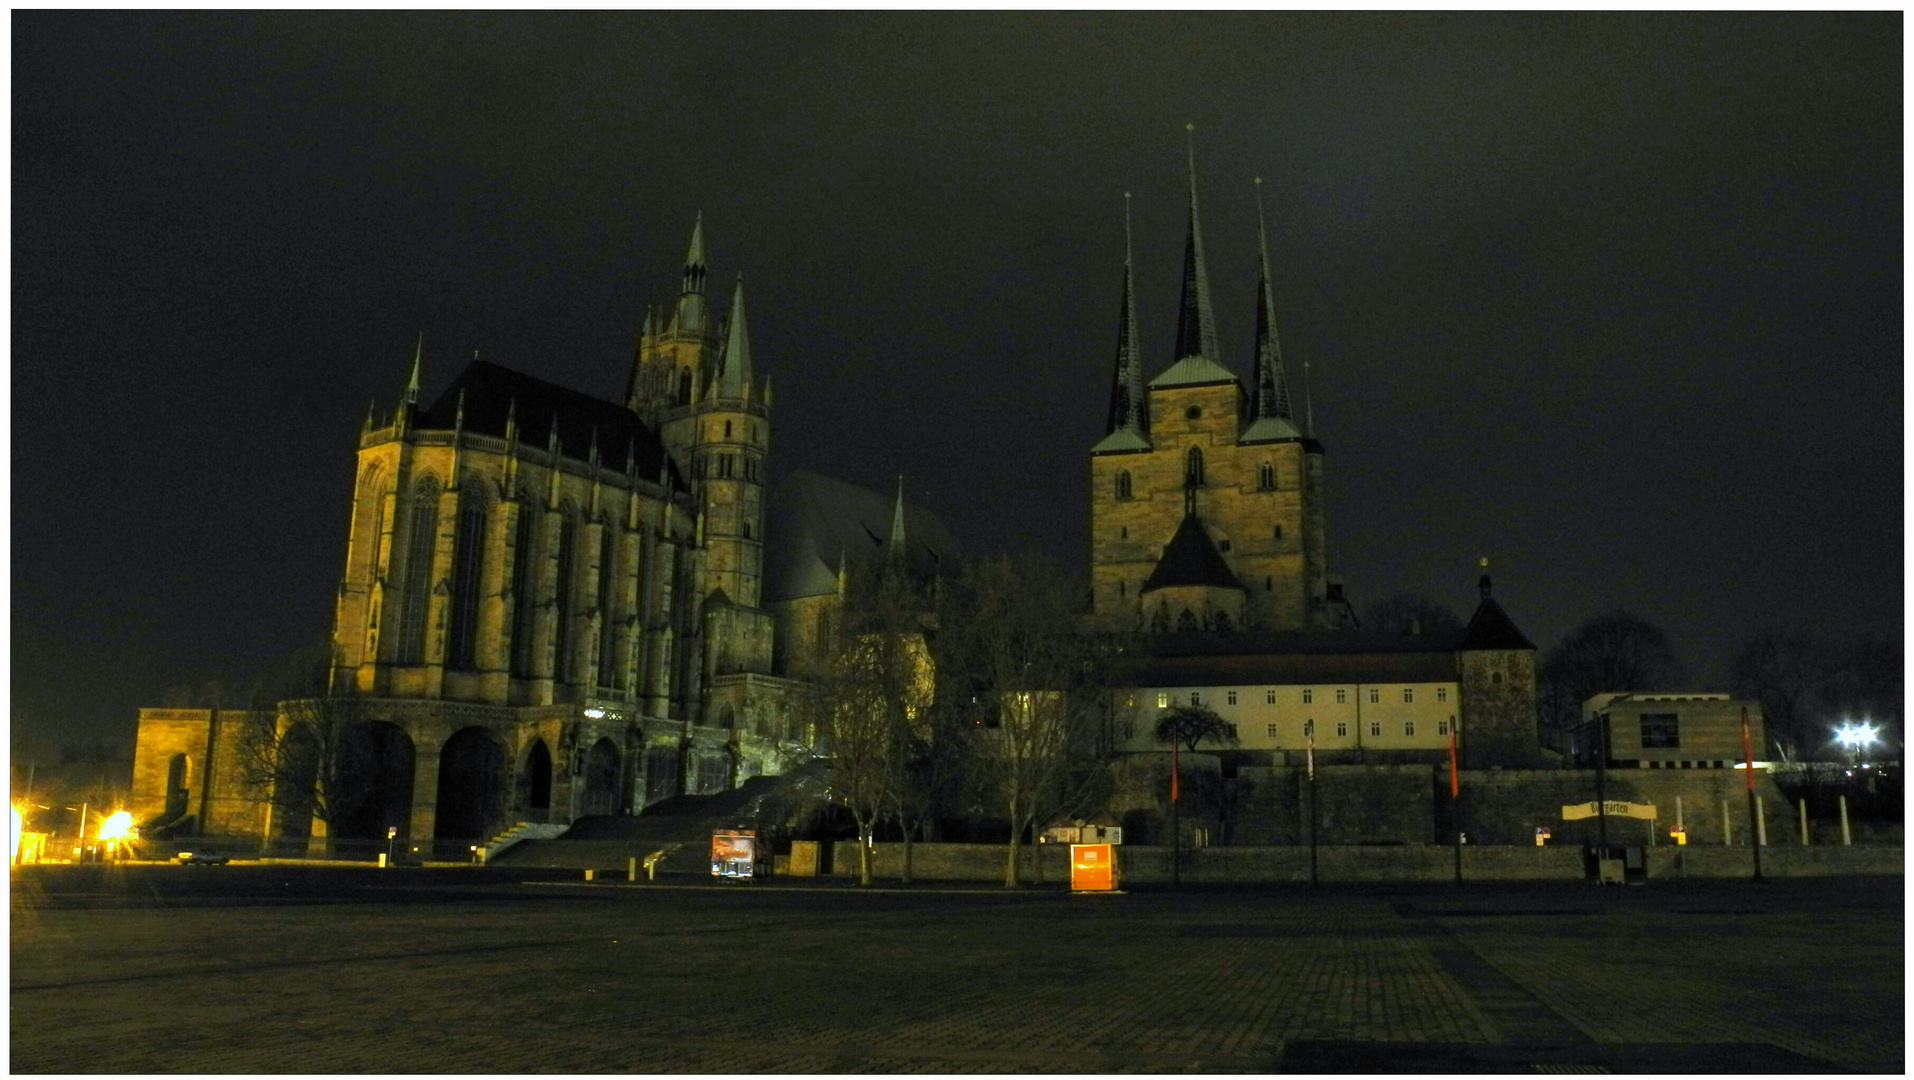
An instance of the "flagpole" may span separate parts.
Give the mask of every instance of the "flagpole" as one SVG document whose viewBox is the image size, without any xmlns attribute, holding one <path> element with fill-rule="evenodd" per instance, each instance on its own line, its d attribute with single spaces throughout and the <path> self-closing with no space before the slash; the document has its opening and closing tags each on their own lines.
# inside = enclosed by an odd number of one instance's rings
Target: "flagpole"
<svg viewBox="0 0 1914 1080">
<path fill-rule="evenodd" d="M 1172 766 L 1170 782 L 1170 796 L 1172 816 L 1172 835 L 1173 841 L 1172 864 L 1172 889 L 1180 888 L 1180 850 L 1181 846 L 1180 823 L 1179 758 L 1178 753 L 1180 744 L 1172 742 Z"/>
<path fill-rule="evenodd" d="M 1449 761 L 1454 867 L 1454 883 L 1459 887 L 1463 884 L 1461 838 L 1459 803 L 1459 777 L 1457 763 L 1457 735 L 1458 727 L 1454 715 L 1450 719 L 1449 750 Z"/>
<path fill-rule="evenodd" d="M 1743 743 L 1749 816 L 1750 847 L 1753 854 L 1753 880 L 1759 882 L 1763 880 L 1760 855 L 1761 837 L 1756 825 L 1758 812 L 1754 778 L 1754 764 L 1752 756 L 1747 706 L 1741 706 L 1741 734 Z"/>
</svg>

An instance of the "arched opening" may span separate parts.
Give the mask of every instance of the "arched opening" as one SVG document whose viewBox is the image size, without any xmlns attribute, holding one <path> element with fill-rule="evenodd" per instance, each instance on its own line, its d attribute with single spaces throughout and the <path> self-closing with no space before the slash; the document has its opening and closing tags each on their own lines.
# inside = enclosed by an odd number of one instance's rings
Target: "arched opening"
<svg viewBox="0 0 1914 1080">
<path fill-rule="evenodd" d="M 1272 463 L 1262 463 L 1259 468 L 1259 489 L 1267 491 L 1276 490 L 1275 470 Z"/>
<path fill-rule="evenodd" d="M 1130 473 L 1126 470 L 1118 473 L 1116 479 L 1116 498 L 1120 500 L 1129 500 L 1132 496 L 1132 478 Z"/>
<path fill-rule="evenodd" d="M 177 754 L 172 756 L 169 762 L 166 786 L 166 801 L 163 816 L 167 819 L 175 819 L 184 815 L 187 811 L 189 800 L 189 764 L 186 754 Z"/>
<path fill-rule="evenodd" d="M 1200 448 L 1191 447 L 1186 456 L 1186 468 L 1185 483 L 1186 487 L 1199 487 L 1204 485 L 1204 469 L 1203 456 Z"/>
<path fill-rule="evenodd" d="M 601 738 L 590 750 L 585 767 L 586 789 L 583 813 L 587 815 L 608 815 L 617 813 L 619 808 L 621 754 L 610 738 Z"/>
<path fill-rule="evenodd" d="M 336 852 L 355 851 L 362 854 L 384 849 L 385 831 L 392 826 L 407 831 L 411 808 L 415 753 L 411 739 L 397 726 L 382 720 L 351 725 L 341 738 L 331 826 Z"/>
<path fill-rule="evenodd" d="M 407 528 L 398 655 L 398 664 L 417 665 L 424 663 L 427 615 L 430 603 L 434 551 L 436 547 L 439 489 L 436 480 L 428 475 L 415 486 L 407 515 Z"/>
<path fill-rule="evenodd" d="M 521 492 L 514 547 L 512 637 L 511 670 L 514 677 L 529 678 L 533 676 L 533 650 L 534 622 L 537 609 L 536 589 L 538 582 L 538 527 L 539 511 L 529 496 Z"/>
<path fill-rule="evenodd" d="M 315 790 L 319 776 L 320 756 L 318 740 L 308 726 L 299 723 L 288 731 L 277 746 L 278 759 L 273 785 L 274 836 L 302 842 L 310 836 Z"/>
<path fill-rule="evenodd" d="M 535 738 L 527 755 L 521 778 L 520 800 L 529 811 L 550 811 L 553 775 L 551 755 L 543 739 Z"/>
<path fill-rule="evenodd" d="M 437 793 L 435 834 L 440 855 L 456 857 L 470 846 L 488 841 L 502 820 L 501 792 L 506 757 L 498 741 L 487 730 L 471 726 L 456 733 L 441 747 Z"/>
<path fill-rule="evenodd" d="M 464 485 L 455 538 L 451 620 L 446 666 L 452 670 L 469 671 L 476 669 L 476 651 L 484 541 L 487 521 L 487 510 L 482 493 L 482 484 L 469 478 Z"/>
<path fill-rule="evenodd" d="M 719 721 L 719 727 L 729 730 L 735 728 L 735 713 L 733 709 L 730 705 L 726 705 L 720 710 Z"/>
</svg>

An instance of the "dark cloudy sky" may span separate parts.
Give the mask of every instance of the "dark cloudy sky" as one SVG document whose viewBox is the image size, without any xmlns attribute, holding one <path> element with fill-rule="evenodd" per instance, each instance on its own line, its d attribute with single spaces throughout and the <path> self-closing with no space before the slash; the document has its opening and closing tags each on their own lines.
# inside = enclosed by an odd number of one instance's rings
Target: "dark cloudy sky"
<svg viewBox="0 0 1914 1080">
<path fill-rule="evenodd" d="M 1665 626 L 1700 681 L 1758 624 L 1900 636 L 1903 598 L 1902 15 L 1064 15 L 277 14 L 13 13 L 12 719 L 17 732 L 65 742 L 130 736 L 136 709 L 180 682 L 244 673 L 325 631 L 341 567 L 356 434 L 371 397 L 390 407 L 422 330 L 431 397 L 477 349 L 488 359 L 610 398 L 621 394 L 641 305 L 672 296 L 693 214 L 704 211 L 714 278 L 746 273 L 756 360 L 778 383 L 773 477 L 800 466 L 883 489 L 897 471 L 973 550 L 1038 542 L 1074 568 L 1083 563 L 1088 448 L 1102 433 L 1115 342 L 1124 190 L 1134 191 L 1140 314 L 1150 375 L 1168 364 L 1184 223 L 1184 123 L 1193 122 L 1223 358 L 1248 371 L 1255 267 L 1253 177 L 1264 176 L 1282 332 L 1293 380 L 1310 360 L 1318 431 L 1329 449 L 1331 565 L 1358 605 L 1409 589 L 1470 610 L 1477 556 L 1490 555 L 1504 606 L 1543 648 L 1595 612 L 1626 606 Z"/>
</svg>

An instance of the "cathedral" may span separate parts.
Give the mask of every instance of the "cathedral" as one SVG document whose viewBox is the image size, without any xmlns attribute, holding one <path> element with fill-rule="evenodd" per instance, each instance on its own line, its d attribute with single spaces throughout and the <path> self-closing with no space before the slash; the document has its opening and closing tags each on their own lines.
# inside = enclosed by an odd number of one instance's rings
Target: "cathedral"
<svg viewBox="0 0 1914 1080">
<path fill-rule="evenodd" d="M 676 304 L 644 316 L 623 402 L 604 400 L 475 358 L 429 405 L 421 401 L 422 343 L 396 410 L 359 432 L 347 552 L 333 616 L 330 697 L 352 702 L 346 751 L 372 762 L 357 790 L 336 794 L 337 807 L 296 822 L 263 795 L 245 743 L 246 714 L 203 709 L 142 709 L 132 810 L 150 829 L 291 838 L 328 829 L 345 840 L 400 839 L 423 858 L 436 846 L 460 852 L 505 820 L 562 825 L 588 815 L 629 814 L 675 794 L 723 791 L 754 775 L 779 773 L 811 754 L 816 736 L 802 706 L 803 677 L 817 672 L 847 571 L 889 549 L 932 564 L 958 551 L 939 520 L 902 500 L 801 471 L 767 494 L 774 391 L 754 365 L 741 277 L 721 314 L 708 293 L 702 219 L 694 224 Z"/>
</svg>

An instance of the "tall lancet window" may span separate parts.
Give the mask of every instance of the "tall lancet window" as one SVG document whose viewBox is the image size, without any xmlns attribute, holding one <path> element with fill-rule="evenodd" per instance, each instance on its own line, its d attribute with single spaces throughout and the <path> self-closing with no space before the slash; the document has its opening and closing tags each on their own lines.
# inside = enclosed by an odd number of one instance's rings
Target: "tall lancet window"
<svg viewBox="0 0 1914 1080">
<path fill-rule="evenodd" d="M 515 541 L 515 562 L 513 572 L 514 599 L 511 666 L 513 675 L 522 678 L 533 677 L 532 659 L 537 573 L 539 508 L 531 500 L 521 498 Z"/>
<path fill-rule="evenodd" d="M 487 515 L 484 503 L 476 490 L 480 485 L 473 481 L 467 481 L 459 515 L 452 589 L 452 607 L 446 664 L 449 669 L 464 671 L 476 670 L 476 647 L 480 583 Z"/>
<path fill-rule="evenodd" d="M 598 665 L 597 685 L 608 688 L 615 687 L 615 651 L 613 647 L 614 635 L 617 567 L 617 528 L 614 522 L 605 522 L 599 559 L 597 604 L 599 612 Z"/>
<path fill-rule="evenodd" d="M 438 486 L 428 477 L 416 486 L 407 516 L 406 560 L 404 570 L 403 601 L 397 662 L 402 665 L 416 666 L 424 662 L 427 613 L 430 604 L 432 560 L 436 541 Z"/>
<path fill-rule="evenodd" d="M 1199 487 L 1204 485 L 1204 467 L 1203 456 L 1200 449 L 1196 447 L 1191 447 L 1186 456 L 1185 487 Z"/>
<path fill-rule="evenodd" d="M 1274 465 L 1266 462 L 1259 466 L 1259 489 L 1266 491 L 1276 490 L 1276 477 Z"/>
<path fill-rule="evenodd" d="M 554 680 L 561 683 L 574 682 L 573 668 L 575 639 L 573 620 L 575 613 L 574 593 L 576 561 L 576 519 L 571 512 L 562 512 L 558 538 L 554 638 Z"/>
<path fill-rule="evenodd" d="M 1115 481 L 1116 489 L 1116 498 L 1120 500 L 1128 500 L 1132 498 L 1132 478 L 1130 472 L 1126 470 L 1118 473 Z"/>
</svg>

